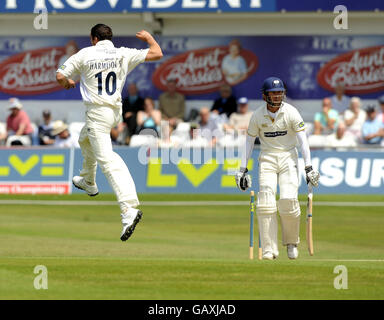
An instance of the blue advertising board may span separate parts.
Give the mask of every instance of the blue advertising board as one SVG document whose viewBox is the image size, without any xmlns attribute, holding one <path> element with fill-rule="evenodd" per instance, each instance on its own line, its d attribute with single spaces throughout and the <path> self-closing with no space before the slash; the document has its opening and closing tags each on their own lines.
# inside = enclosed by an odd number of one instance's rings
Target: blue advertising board
<svg viewBox="0 0 384 320">
<path fill-rule="evenodd" d="M 334 94 L 334 87 L 338 81 L 344 82 L 347 95 L 356 95 L 364 99 L 374 99 L 383 94 L 384 88 L 384 37 L 379 35 L 341 35 L 337 36 L 216 36 L 156 37 L 163 50 L 164 58 L 159 61 L 140 64 L 128 75 L 127 83 L 135 82 L 142 96 L 150 96 L 156 99 L 166 88 L 166 79 L 175 78 L 178 90 L 191 100 L 211 100 L 217 98 L 220 86 L 226 83 L 232 87 L 236 97 L 246 96 L 250 99 L 261 99 L 260 88 L 264 79 L 273 74 L 283 79 L 287 86 L 287 96 L 292 99 L 320 99 Z M 59 66 L 64 63 L 69 56 L 90 45 L 89 37 L 32 37 L 0 37 L 0 100 L 14 96 L 31 100 L 81 100 L 79 86 L 73 90 L 65 90 L 56 83 L 55 74 Z M 116 37 L 114 41 L 116 46 L 146 48 L 146 44 L 134 37 Z M 232 53 L 234 46 L 238 48 L 237 54 Z M 238 64 L 239 70 L 233 68 Z M 124 88 L 123 96 L 127 93 Z"/>
<path fill-rule="evenodd" d="M 240 165 L 239 155 L 236 150 L 226 149 L 158 149 L 136 148 L 121 147 L 114 149 L 127 164 L 135 182 L 138 193 L 239 193 L 233 175 Z M 73 175 L 79 175 L 82 164 L 82 157 L 80 149 L 67 149 L 36 148 L 32 149 L 0 149 L 0 193 L 6 194 L 17 193 L 78 193 L 82 191 L 72 188 L 71 180 Z M 384 158 L 382 152 L 334 151 L 312 150 L 312 157 L 313 167 L 321 172 L 320 186 L 315 191 L 320 194 L 384 194 Z M 258 190 L 258 166 L 257 162 L 259 151 L 254 149 L 252 158 L 249 163 L 248 168 L 253 180 L 254 190 Z M 97 182 L 100 193 L 111 193 L 112 190 L 99 167 L 97 173 Z M 307 192 L 306 188 L 303 159 L 299 159 L 300 184 L 299 193 L 303 194 Z"/>
<path fill-rule="evenodd" d="M 277 12 L 282 10 L 293 11 L 315 11 L 319 9 L 326 11 L 333 11 L 334 7 L 340 4 L 340 1 L 330 0 L 318 0 L 314 1 L 300 0 L 293 1 L 289 0 L 127 0 L 33 0 L 2 0 L 0 3 L 0 12 L 5 13 L 29 13 L 33 12 L 35 8 L 47 7 L 48 12 L 71 13 L 122 12 L 130 13 L 147 11 L 158 12 L 215 12 L 219 11 L 224 12 Z M 379 0 L 349 0 L 346 5 L 350 10 L 369 11 L 377 9 L 383 9 L 383 3 Z"/>
<path fill-rule="evenodd" d="M 71 179 L 73 171 L 73 160 L 75 149 L 9 149 L 0 149 L 0 193 L 11 194 L 37 194 L 41 193 L 48 194 L 66 194 L 71 192 Z"/>
</svg>

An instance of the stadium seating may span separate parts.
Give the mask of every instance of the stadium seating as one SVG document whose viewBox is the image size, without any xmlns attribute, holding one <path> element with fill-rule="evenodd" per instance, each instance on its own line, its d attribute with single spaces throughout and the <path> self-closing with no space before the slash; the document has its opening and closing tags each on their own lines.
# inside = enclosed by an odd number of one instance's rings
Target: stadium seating
<svg viewBox="0 0 384 320">
<path fill-rule="evenodd" d="M 151 135 L 133 135 L 131 138 L 130 142 L 130 146 L 132 147 L 149 146 L 157 146 L 158 142 L 158 138 L 155 137 Z"/>
<path fill-rule="evenodd" d="M 15 135 L 8 137 L 6 142 L 6 146 L 9 147 L 13 145 L 31 146 L 31 140 L 29 136 L 24 135 L 22 136 L 18 135 Z"/>
</svg>

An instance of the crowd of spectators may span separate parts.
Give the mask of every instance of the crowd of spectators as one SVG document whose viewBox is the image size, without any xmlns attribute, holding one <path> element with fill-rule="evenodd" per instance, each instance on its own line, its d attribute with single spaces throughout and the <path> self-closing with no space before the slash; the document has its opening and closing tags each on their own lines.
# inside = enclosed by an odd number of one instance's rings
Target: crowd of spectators
<svg viewBox="0 0 384 320">
<path fill-rule="evenodd" d="M 240 146 L 243 144 L 248 124 L 252 115 L 247 97 L 235 98 L 230 85 L 226 84 L 222 85 L 217 93 L 218 97 L 211 104 L 192 110 L 186 116 L 185 96 L 177 91 L 177 82 L 170 78 L 167 82 L 167 90 L 160 95 L 158 101 L 151 98 L 141 96 L 137 87 L 133 82 L 127 86 L 127 96 L 123 99 L 122 114 L 122 122 L 110 131 L 113 145 L 125 145 L 136 146 L 154 144 L 162 146 L 209 147 L 219 146 L 226 147 Z M 339 83 L 335 88 L 335 94 L 322 100 L 322 110 L 313 114 L 313 122 L 308 123 L 307 131 L 310 147 L 346 148 L 366 145 L 373 146 L 384 146 L 384 95 L 379 98 L 379 108 L 371 104 L 365 106 L 359 97 L 349 97 L 345 95 L 343 83 Z M 4 123 L 0 123 L 0 145 L 13 146 L 28 146 L 33 145 L 63 147 L 79 147 L 78 138 L 80 132 L 79 128 L 72 130 L 69 123 L 52 119 L 51 110 L 44 110 L 38 126 L 31 122 L 19 99 L 11 98 L 8 102 L 9 114 Z"/>
<path fill-rule="evenodd" d="M 30 146 L 34 145 L 60 147 L 79 147 L 78 141 L 78 136 L 72 135 L 69 129 L 69 125 L 60 120 L 53 121 L 50 110 L 44 110 L 42 113 L 42 119 L 40 125 L 38 126 L 31 121 L 27 113 L 23 110 L 23 106 L 18 98 L 10 98 L 8 101 L 8 105 L 9 115 L 7 116 L 5 125 L 0 126 L 0 145 L 6 145 L 7 147 L 18 146 Z"/>
<path fill-rule="evenodd" d="M 363 145 L 378 146 L 384 146 L 384 95 L 378 99 L 379 104 L 379 108 L 372 104 L 364 105 L 361 99 L 356 96 L 349 98 L 344 93 L 344 85 L 338 84 L 335 89 L 335 95 L 331 97 L 322 99 L 322 111 L 315 113 L 313 121 L 313 132 L 309 132 L 309 143 L 311 147 L 329 147 L 333 148 L 340 147 L 355 147 Z"/>
</svg>

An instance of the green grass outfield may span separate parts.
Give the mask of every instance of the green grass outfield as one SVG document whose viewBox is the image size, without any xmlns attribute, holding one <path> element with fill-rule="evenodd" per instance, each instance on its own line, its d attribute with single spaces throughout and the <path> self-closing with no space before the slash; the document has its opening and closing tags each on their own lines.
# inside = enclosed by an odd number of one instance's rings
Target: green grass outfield
<svg viewBox="0 0 384 320">
<path fill-rule="evenodd" d="M 223 299 L 228 300 L 249 299 L 384 299 L 384 206 L 359 206 L 359 202 L 383 202 L 384 196 L 325 196 L 315 195 L 315 201 L 343 201 L 356 202 L 346 207 L 314 205 L 313 219 L 315 255 L 311 258 L 306 250 L 305 233 L 305 207 L 302 206 L 302 222 L 299 260 L 288 260 L 285 248 L 280 247 L 280 257 L 275 261 L 248 260 L 249 230 L 249 198 L 246 194 L 236 195 L 144 195 L 140 197 L 144 214 L 131 239 L 123 244 L 119 239 L 121 229 L 118 205 L 75 205 L 53 204 L 47 205 L 4 203 L 4 200 L 36 200 L 83 201 L 88 204 L 97 201 L 114 201 L 114 196 L 105 194 L 91 199 L 85 195 L 59 196 L 0 196 L 0 299 L 204 299 Z M 33 270 L 36 265 L 45 265 L 48 270 L 48 290 L 35 290 L 33 284 L 35 276 Z M 334 285 L 334 267 L 342 264 L 348 269 L 348 290 L 335 290 Z M 157 205 L 152 201 L 243 201 L 237 204 L 188 206 L 184 203 L 178 205 Z"/>
</svg>

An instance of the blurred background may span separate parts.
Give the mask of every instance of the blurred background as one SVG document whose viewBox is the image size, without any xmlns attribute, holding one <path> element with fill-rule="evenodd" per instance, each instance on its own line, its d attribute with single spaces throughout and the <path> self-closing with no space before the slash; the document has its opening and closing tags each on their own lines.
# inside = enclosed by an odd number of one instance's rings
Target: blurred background
<svg viewBox="0 0 384 320">
<path fill-rule="evenodd" d="M 236 193 L 237 189 L 231 173 L 239 166 L 239 151 L 244 142 L 244 133 L 252 112 L 263 103 L 260 89 L 264 79 L 272 75 L 282 78 L 287 88 L 286 101 L 297 108 L 305 119 L 314 165 L 322 175 L 319 193 L 368 194 L 382 194 L 384 179 L 384 160 L 382 154 L 384 130 L 384 2 L 377 0 L 322 1 L 254 0 L 81 0 L 28 1 L 4 0 L 0 8 L 0 193 L 64 194 L 72 193 L 71 178 L 80 171 L 82 158 L 77 139 L 85 118 L 79 87 L 70 91 L 62 90 L 55 82 L 55 72 L 67 58 L 90 44 L 89 34 L 92 26 L 100 22 L 112 26 L 115 46 L 146 48 L 145 44 L 134 37 L 136 32 L 145 29 L 153 34 L 163 50 L 164 58 L 157 62 L 140 64 L 128 77 L 122 93 L 123 98 L 122 123 L 111 131 L 116 150 L 128 164 L 139 193 Z M 111 189 L 99 170 L 98 183 L 100 192 L 110 193 Z M 249 170 L 256 178 L 258 147 L 257 143 Z M 304 175 L 299 192 L 305 193 Z"/>
</svg>

